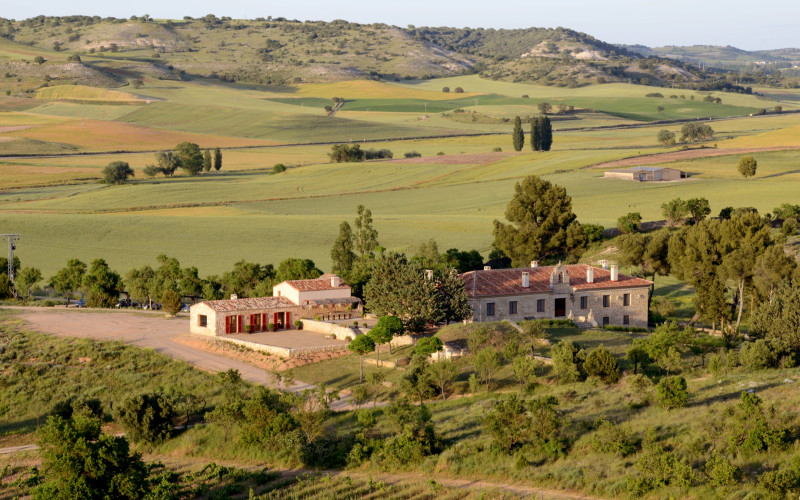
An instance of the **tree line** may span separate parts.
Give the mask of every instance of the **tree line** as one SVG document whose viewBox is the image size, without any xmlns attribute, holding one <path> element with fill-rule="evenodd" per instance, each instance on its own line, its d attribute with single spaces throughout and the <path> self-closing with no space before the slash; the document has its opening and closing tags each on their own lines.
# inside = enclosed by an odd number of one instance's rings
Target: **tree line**
<svg viewBox="0 0 800 500">
<path fill-rule="evenodd" d="M 213 157 L 210 149 L 202 150 L 196 143 L 184 142 L 177 145 L 173 150 L 156 152 L 155 157 L 156 163 L 146 165 L 143 170 L 144 175 L 149 178 L 154 178 L 158 173 L 170 178 L 178 168 L 182 169 L 186 175 L 194 176 L 202 172 L 219 171 L 222 167 L 222 153 L 219 147 L 214 148 Z M 135 173 L 127 162 L 115 161 L 108 164 L 103 170 L 103 182 L 116 185 L 125 183 L 130 177 L 134 177 Z"/>
</svg>

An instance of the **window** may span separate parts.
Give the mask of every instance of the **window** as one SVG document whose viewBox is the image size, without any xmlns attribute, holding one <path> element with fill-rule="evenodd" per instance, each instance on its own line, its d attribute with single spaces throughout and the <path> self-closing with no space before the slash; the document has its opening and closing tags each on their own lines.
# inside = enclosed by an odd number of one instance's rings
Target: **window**
<svg viewBox="0 0 800 500">
<path fill-rule="evenodd" d="M 629 325 L 629 315 L 624 315 L 623 318 L 623 325 Z"/>
<path fill-rule="evenodd" d="M 494 316 L 495 314 L 495 303 L 487 303 L 486 306 L 486 315 L 489 316 Z"/>
<path fill-rule="evenodd" d="M 588 297 L 584 296 L 580 297 L 580 308 L 583 309 L 587 309 L 588 307 Z"/>
<path fill-rule="evenodd" d="M 517 301 L 510 301 L 508 310 L 510 315 L 516 315 L 517 313 Z"/>
<path fill-rule="evenodd" d="M 604 326 L 608 326 L 609 324 L 609 318 L 608 316 L 604 316 L 602 319 L 602 325 Z"/>
<path fill-rule="evenodd" d="M 538 313 L 542 313 L 545 312 L 545 299 L 538 299 L 537 302 L 537 311 Z"/>
<path fill-rule="evenodd" d="M 610 307 L 610 295 L 603 295 L 603 307 Z"/>
<path fill-rule="evenodd" d="M 625 293 L 623 296 L 623 306 L 629 306 L 630 304 L 630 293 Z"/>
<path fill-rule="evenodd" d="M 560 272 L 558 275 L 558 283 L 563 283 L 563 276 Z"/>
<path fill-rule="evenodd" d="M 198 315 L 198 326 L 201 327 L 206 327 L 207 325 L 207 316 L 205 315 Z"/>
</svg>

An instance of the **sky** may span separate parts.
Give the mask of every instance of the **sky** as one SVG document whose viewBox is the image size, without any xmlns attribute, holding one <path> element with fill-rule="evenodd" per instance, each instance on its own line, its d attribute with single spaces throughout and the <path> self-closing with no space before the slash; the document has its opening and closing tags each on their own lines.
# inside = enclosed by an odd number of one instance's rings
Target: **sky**
<svg viewBox="0 0 800 500">
<path fill-rule="evenodd" d="M 798 23 L 800 16 L 800 0 L 728 0 L 721 2 L 706 0 L 674 0 L 668 1 L 638 0 L 526 0 L 402 0 L 292 0 L 281 2 L 263 2 L 248 0 L 227 0 L 223 2 L 203 0 L 138 0 L 134 2 L 114 2 L 94 0 L 40 0 L 33 2 L 3 0 L 0 17 L 22 19 L 39 15 L 68 15 L 77 14 L 124 18 L 147 13 L 154 18 L 180 19 L 186 16 L 199 17 L 211 13 L 219 17 L 228 16 L 233 18 L 284 17 L 288 19 L 329 21 L 339 19 L 368 24 L 378 22 L 404 27 L 408 25 L 494 28 L 563 27 L 584 32 L 609 43 L 638 44 L 654 47 L 668 45 L 729 45 L 747 50 L 760 50 L 800 46 Z"/>
</svg>

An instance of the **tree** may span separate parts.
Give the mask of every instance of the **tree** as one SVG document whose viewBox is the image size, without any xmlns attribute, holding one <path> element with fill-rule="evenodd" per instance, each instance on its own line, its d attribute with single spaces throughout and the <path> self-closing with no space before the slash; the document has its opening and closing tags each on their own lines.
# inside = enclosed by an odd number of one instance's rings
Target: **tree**
<svg viewBox="0 0 800 500">
<path fill-rule="evenodd" d="M 662 378 L 656 387 L 656 399 L 659 404 L 667 410 L 674 408 L 679 408 L 685 406 L 688 400 L 688 393 L 686 381 L 683 377 L 674 376 Z"/>
<path fill-rule="evenodd" d="M 642 217 L 640 213 L 636 212 L 632 212 L 618 218 L 617 223 L 618 229 L 622 232 L 627 234 L 639 232 L 641 225 Z"/>
<path fill-rule="evenodd" d="M 331 146 L 331 152 L 328 154 L 331 160 L 338 163 L 345 162 L 360 162 L 365 160 L 365 153 L 361 148 L 359 144 L 347 145 L 349 144 L 335 144 Z"/>
<path fill-rule="evenodd" d="M 437 293 L 436 297 L 437 307 L 442 316 L 441 320 L 448 324 L 452 321 L 462 321 L 468 319 L 474 314 L 471 306 L 463 283 L 457 274 L 452 270 L 443 271 L 438 270 L 434 274 L 434 285 Z"/>
<path fill-rule="evenodd" d="M 175 413 L 172 399 L 163 393 L 148 393 L 126 398 L 121 404 L 114 405 L 114 419 L 120 423 L 126 434 L 132 441 L 153 444 L 161 442 L 169 437 L 174 427 L 173 420 Z"/>
<path fill-rule="evenodd" d="M 664 129 L 663 129 L 658 132 L 657 136 L 657 140 L 660 144 L 665 145 L 674 145 L 676 141 L 676 135 L 674 132 Z"/>
<path fill-rule="evenodd" d="M 69 259 L 66 266 L 57 272 L 50 280 L 50 284 L 54 289 L 60 293 L 65 294 L 67 301 L 67 307 L 69 306 L 72 294 L 81 287 L 83 278 L 86 272 L 87 267 L 85 263 L 77 259 Z"/>
<path fill-rule="evenodd" d="M 753 283 L 760 294 L 771 304 L 773 296 L 776 289 L 783 280 L 789 278 L 793 272 L 797 267 L 796 261 L 791 257 L 787 255 L 782 245 L 772 245 L 768 247 L 757 257 L 753 271 Z"/>
<path fill-rule="evenodd" d="M 408 262 L 404 255 L 388 252 L 378 256 L 373 263 L 371 276 L 364 289 L 364 293 L 366 304 L 370 311 L 380 316 L 397 316 L 403 321 L 405 329 L 415 333 L 424 331 L 431 324 L 439 323 L 443 317 L 435 284 L 432 280 L 427 279 L 423 269 L 416 262 Z"/>
<path fill-rule="evenodd" d="M 559 439 L 564 422 L 557 408 L 559 402 L 555 396 L 548 396 L 537 398 L 527 402 L 512 394 L 508 399 L 496 402 L 491 410 L 483 420 L 483 427 L 492 438 L 492 446 L 508 454 L 528 444 L 540 447 L 546 443 L 555 443 Z"/>
<path fill-rule="evenodd" d="M 691 220 L 692 224 L 696 224 L 706 218 L 711 212 L 708 200 L 705 198 L 691 198 L 686 201 L 686 209 Z"/>
<path fill-rule="evenodd" d="M 494 245 L 511 258 L 514 266 L 526 265 L 533 260 L 541 260 L 547 256 L 563 252 L 566 248 L 567 228 L 577 218 L 572 211 L 571 198 L 563 187 L 553 184 L 536 176 L 528 176 L 522 182 L 515 185 L 515 193 L 506 208 L 505 217 L 511 224 L 506 224 L 494 220 Z"/>
<path fill-rule="evenodd" d="M 121 277 L 117 273 L 110 269 L 104 259 L 95 259 L 90 264 L 88 272 L 83 276 L 83 284 L 86 294 L 86 303 L 87 307 L 111 307 L 115 305 L 119 296 L 121 281 Z"/>
<path fill-rule="evenodd" d="M 175 291 L 170 289 L 166 289 L 163 293 L 161 297 L 161 302 L 164 310 L 171 315 L 177 314 L 181 310 L 182 306 L 181 296 Z"/>
<path fill-rule="evenodd" d="M 440 388 L 443 399 L 446 399 L 447 391 L 448 387 L 453 383 L 458 375 L 458 367 L 450 360 L 440 360 L 430 364 L 430 373 L 433 380 Z"/>
<path fill-rule="evenodd" d="M 100 428 L 101 423 L 96 417 L 79 414 L 67 419 L 57 416 L 50 416 L 46 425 L 38 431 L 45 481 L 34 490 L 34 497 L 38 500 L 101 500 L 111 498 L 123 500 L 144 499 L 148 492 L 147 469 L 139 454 L 130 452 L 128 442 L 125 438 L 102 434 Z"/>
<path fill-rule="evenodd" d="M 535 151 L 541 151 L 542 138 L 542 134 L 541 121 L 538 117 L 534 117 L 531 121 L 531 128 L 530 137 L 531 149 Z"/>
<path fill-rule="evenodd" d="M 14 285 L 16 289 L 25 299 L 29 299 L 33 293 L 33 288 L 38 282 L 42 280 L 42 275 L 39 269 L 32 267 L 25 267 L 17 271 L 15 278 Z"/>
<path fill-rule="evenodd" d="M 356 256 L 353 250 L 353 233 L 350 224 L 344 220 L 340 225 L 339 234 L 333 245 L 331 252 L 331 259 L 333 263 L 332 270 L 335 273 L 345 276 L 349 273 L 353 266 Z"/>
<path fill-rule="evenodd" d="M 713 130 L 709 125 L 695 122 L 691 122 L 683 125 L 681 129 L 681 135 L 680 142 L 694 142 L 712 139 L 714 132 Z"/>
<path fill-rule="evenodd" d="M 443 344 L 441 340 L 437 337 L 427 337 L 419 340 L 416 345 L 414 351 L 415 354 L 428 358 L 434 353 L 438 352 L 443 350 Z"/>
<path fill-rule="evenodd" d="M 222 165 L 222 153 L 219 147 L 216 147 L 214 151 L 214 165 L 213 165 L 215 170 L 218 171 L 221 169 Z"/>
<path fill-rule="evenodd" d="M 144 175 L 149 178 L 153 178 L 159 173 L 163 171 L 154 165 L 151 164 L 144 166 L 143 171 Z"/>
<path fill-rule="evenodd" d="M 676 226 L 681 224 L 688 214 L 687 203 L 680 198 L 676 198 L 668 202 L 662 204 L 662 214 L 671 226 Z"/>
<path fill-rule="evenodd" d="M 108 164 L 102 171 L 103 177 L 103 181 L 107 184 L 120 185 L 125 183 L 129 177 L 135 176 L 135 172 L 132 170 L 127 162 L 115 161 Z"/>
<path fill-rule="evenodd" d="M 741 158 L 738 164 L 737 168 L 739 173 L 746 179 L 752 177 L 756 175 L 757 165 L 757 161 L 751 156 L 746 156 Z"/>
<path fill-rule="evenodd" d="M 514 122 L 514 128 L 512 134 L 512 138 L 513 146 L 515 151 L 521 151 L 524 145 L 524 132 L 521 125 L 521 120 L 519 116 L 516 116 Z"/>
<path fill-rule="evenodd" d="M 634 368 L 634 374 L 638 374 L 638 368 L 641 366 L 644 371 L 646 366 L 651 360 L 645 348 L 639 343 L 635 342 L 630 345 L 626 351 L 625 358 L 633 364 Z"/>
<path fill-rule="evenodd" d="M 197 144 L 188 142 L 179 143 L 175 148 L 175 156 L 180 166 L 187 175 L 197 175 L 203 169 L 204 161 L 202 152 Z"/>
<path fill-rule="evenodd" d="M 389 345 L 390 355 L 391 353 L 391 340 L 396 336 L 402 335 L 404 331 L 402 320 L 395 316 L 389 315 L 380 317 L 376 324 L 369 332 L 370 337 L 372 337 L 376 344 L 381 344 L 388 343 Z"/>
<path fill-rule="evenodd" d="M 412 353 L 411 362 L 404 375 L 401 382 L 402 391 L 410 395 L 416 396 L 421 405 L 424 399 L 429 398 L 435 395 L 436 389 L 430 368 L 431 364 L 428 360 L 427 357 L 417 353 Z"/>
<path fill-rule="evenodd" d="M 541 113 L 546 115 L 547 114 L 552 110 L 552 105 L 546 102 L 542 102 L 538 104 L 538 108 Z"/>
<path fill-rule="evenodd" d="M 176 153 L 172 151 L 163 151 L 155 154 L 157 165 L 158 163 L 158 169 L 167 177 L 172 176 L 176 170 L 176 169 L 180 167 L 180 160 Z"/>
<path fill-rule="evenodd" d="M 489 391 L 491 382 L 494 375 L 502 367 L 500 353 L 494 347 L 486 347 L 476 352 L 474 358 L 474 366 L 482 381 L 486 386 L 486 390 Z"/>
<path fill-rule="evenodd" d="M 562 341 L 551 348 L 551 356 L 553 363 L 553 370 L 557 378 L 558 383 L 571 382 L 575 382 L 584 378 L 585 373 L 583 367 L 583 362 L 585 358 L 585 353 L 581 348 L 570 341 Z"/>
<path fill-rule="evenodd" d="M 537 363 L 531 357 L 520 355 L 513 358 L 512 365 L 512 370 L 514 377 L 520 385 L 521 390 L 527 386 L 531 386 L 535 379 Z"/>
<path fill-rule="evenodd" d="M 375 341 L 367 335 L 358 335 L 349 343 L 348 348 L 351 351 L 359 355 L 360 361 L 360 382 L 364 382 L 363 365 L 363 358 L 366 354 L 375 350 Z"/>
<path fill-rule="evenodd" d="M 541 123 L 541 151 L 550 151 L 553 142 L 553 138 L 552 125 L 549 118 L 546 116 L 540 117 Z"/>
<path fill-rule="evenodd" d="M 620 371 L 616 359 L 602 344 L 589 352 L 584 363 L 584 368 L 588 375 L 598 377 L 608 384 L 616 383 L 620 377 Z"/>
<path fill-rule="evenodd" d="M 378 246 L 378 240 L 377 242 L 378 233 L 373 226 L 373 220 L 371 211 L 362 205 L 357 206 L 357 217 L 354 224 L 355 230 L 354 238 L 356 251 L 359 256 L 371 255 L 375 251 Z"/>
<path fill-rule="evenodd" d="M 314 262 L 310 259 L 288 258 L 281 262 L 278 267 L 275 277 L 276 281 L 281 282 L 289 280 L 295 280 L 314 279 L 318 278 L 323 274 L 321 270 L 316 267 Z"/>
<path fill-rule="evenodd" d="M 212 158 L 211 153 L 209 149 L 206 149 L 203 154 L 203 171 L 208 172 L 212 169 Z"/>
<path fill-rule="evenodd" d="M 795 359 L 800 358 L 800 288 L 796 280 L 784 280 L 774 291 L 771 300 L 758 306 L 752 318 L 750 336 L 757 338 L 763 338 L 771 341 L 782 349 L 787 351 L 793 355 Z"/>
</svg>

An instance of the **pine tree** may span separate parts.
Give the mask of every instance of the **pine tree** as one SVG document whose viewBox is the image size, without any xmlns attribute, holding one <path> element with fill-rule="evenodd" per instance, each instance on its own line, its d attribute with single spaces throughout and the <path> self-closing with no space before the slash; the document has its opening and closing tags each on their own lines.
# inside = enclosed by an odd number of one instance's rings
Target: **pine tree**
<svg viewBox="0 0 800 500">
<path fill-rule="evenodd" d="M 552 131 L 552 126 L 550 120 L 547 116 L 541 117 L 541 151 L 550 151 L 553 140 Z"/>
<path fill-rule="evenodd" d="M 521 124 L 521 120 L 519 116 L 516 116 L 514 122 L 514 127 L 512 135 L 513 142 L 513 146 L 515 151 L 521 151 L 524 145 L 524 133 Z"/>
<path fill-rule="evenodd" d="M 203 157 L 203 169 L 205 172 L 209 172 L 211 170 L 212 166 L 212 159 L 210 151 L 207 148 L 204 152 Z"/>
<path fill-rule="evenodd" d="M 221 169 L 222 165 L 222 155 L 221 151 L 219 147 L 216 147 L 214 153 L 214 168 L 217 172 Z"/>
</svg>

